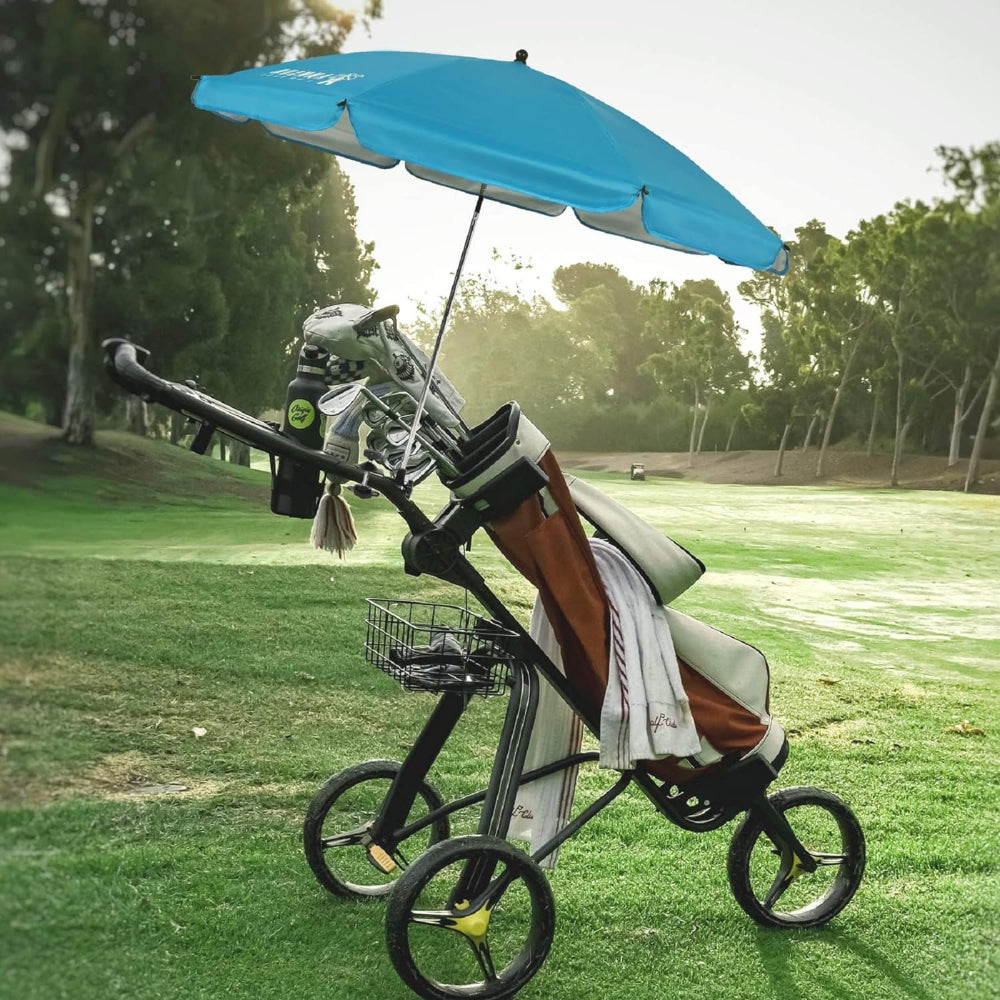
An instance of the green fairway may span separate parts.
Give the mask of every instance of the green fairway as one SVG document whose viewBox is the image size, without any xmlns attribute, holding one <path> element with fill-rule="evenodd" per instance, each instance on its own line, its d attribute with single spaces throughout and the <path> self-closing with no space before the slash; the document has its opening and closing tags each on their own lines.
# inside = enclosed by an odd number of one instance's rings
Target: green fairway
<svg viewBox="0 0 1000 1000">
<path fill-rule="evenodd" d="M 117 434 L 94 466 L 49 442 L 42 460 L 0 471 L 0 995 L 19 1000 L 138 998 L 408 998 L 385 953 L 383 904 L 336 900 L 317 885 L 301 853 L 301 822 L 312 795 L 331 773 L 363 759 L 403 757 L 434 703 L 429 696 L 408 694 L 363 661 L 365 597 L 416 597 L 460 603 L 463 595 L 441 582 L 404 576 L 398 553 L 404 524 L 384 501 L 352 502 L 361 542 L 345 563 L 308 548 L 309 523 L 269 515 L 266 476 Z M 668 825 L 639 794 L 628 793 L 566 845 L 550 881 L 556 901 L 556 940 L 547 962 L 521 996 L 543 1000 L 846 1000 L 928 1000 L 1000 997 L 1000 783 L 1000 695 L 1000 499 L 960 494 L 724 486 L 587 474 L 591 479 L 703 558 L 710 572 L 677 606 L 762 648 L 771 662 L 773 712 L 790 734 L 791 754 L 778 785 L 819 784 L 849 799 L 868 836 L 868 871 L 854 902 L 824 930 L 785 932 L 760 930 L 738 907 L 726 886 L 726 853 L 735 825 L 697 836 Z M 478 700 L 437 763 L 431 779 L 450 799 L 486 785 L 505 702 Z M 527 621 L 534 594 L 479 533 L 471 556 L 514 612 Z M 609 787 L 615 775 L 590 768 L 581 777 L 578 805 Z M 446 500 L 444 489 L 427 484 L 417 497 L 432 512 Z M 452 832 L 473 832 L 477 816 L 462 815 Z"/>
</svg>

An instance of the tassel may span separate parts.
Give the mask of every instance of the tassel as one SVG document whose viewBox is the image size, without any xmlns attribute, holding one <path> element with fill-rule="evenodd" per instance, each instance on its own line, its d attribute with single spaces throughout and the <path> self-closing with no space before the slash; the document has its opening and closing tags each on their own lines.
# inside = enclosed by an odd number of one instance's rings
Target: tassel
<svg viewBox="0 0 1000 1000">
<path fill-rule="evenodd" d="M 350 508 L 341 494 L 340 483 L 328 483 L 314 518 L 310 538 L 313 547 L 334 553 L 341 559 L 354 547 L 357 541 L 356 528 Z"/>
<path fill-rule="evenodd" d="M 354 547 L 357 541 L 356 528 L 350 508 L 341 494 L 341 482 L 328 478 L 325 490 L 314 517 L 310 538 L 311 545 L 316 548 L 334 553 L 341 559 Z M 360 395 L 357 400 L 334 420 L 328 420 L 324 444 L 324 452 L 342 461 L 355 464 L 359 456 L 359 436 L 363 408 L 367 400 Z"/>
</svg>

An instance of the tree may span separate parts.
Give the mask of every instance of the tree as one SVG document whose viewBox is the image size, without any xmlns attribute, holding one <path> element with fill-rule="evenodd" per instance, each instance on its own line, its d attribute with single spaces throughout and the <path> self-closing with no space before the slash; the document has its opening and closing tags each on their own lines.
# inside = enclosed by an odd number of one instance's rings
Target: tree
<svg viewBox="0 0 1000 1000">
<path fill-rule="evenodd" d="M 789 293 L 795 307 L 787 330 L 789 339 L 797 342 L 797 353 L 814 359 L 816 370 L 833 391 L 829 404 L 825 408 L 825 423 L 815 473 L 817 479 L 824 474 L 825 460 L 833 429 L 846 388 L 857 372 L 856 362 L 871 340 L 877 327 L 878 313 L 867 295 L 859 277 L 855 247 L 831 237 L 812 254 L 805 268 L 790 281 Z"/>
<path fill-rule="evenodd" d="M 975 393 L 971 391 L 977 367 L 988 368 L 988 363 L 979 353 L 982 332 L 978 321 L 978 301 L 986 284 L 995 237 L 979 213 L 970 212 L 958 199 L 950 202 L 939 202 L 923 221 L 920 254 L 912 266 L 920 271 L 927 296 L 933 301 L 934 321 L 939 329 L 944 351 L 938 368 L 953 396 L 948 465 L 953 466 L 959 461 L 962 429 L 986 388 L 986 381 L 980 381 Z"/>
<path fill-rule="evenodd" d="M 644 319 L 642 304 L 647 292 L 642 286 L 637 286 L 609 264 L 579 263 L 557 269 L 553 276 L 553 286 L 558 298 L 569 307 L 576 306 L 580 313 L 590 307 L 594 332 L 592 340 L 595 349 L 608 359 L 605 387 L 616 401 L 648 401 L 656 392 L 655 380 L 640 369 L 649 352 L 649 345 L 644 338 Z M 596 290 L 603 290 L 603 297 L 595 297 Z"/>
<path fill-rule="evenodd" d="M 65 387 L 65 362 L 60 353 L 50 347 L 60 339 L 62 328 L 58 299 L 61 293 L 60 274 L 52 268 L 58 264 L 45 264 L 47 245 L 51 239 L 40 216 L 6 197 L 7 192 L 0 189 L 0 359 L 0 408 L 23 412 L 33 404 L 39 404 L 46 423 L 61 427 Z"/>
<path fill-rule="evenodd" d="M 895 435 L 890 485 L 898 485 L 900 465 L 908 433 L 919 410 L 929 400 L 934 383 L 942 381 L 939 364 L 945 349 L 939 318 L 936 314 L 939 304 L 918 263 L 923 255 L 931 255 L 933 251 L 929 244 L 927 220 L 932 210 L 925 203 L 898 203 L 892 213 L 862 223 L 850 236 L 860 281 L 884 317 L 883 328 L 895 358 L 896 392 Z"/>
<path fill-rule="evenodd" d="M 981 268 L 981 277 L 972 306 L 976 355 L 985 364 L 985 393 L 967 470 L 965 485 L 966 492 L 978 483 L 984 445 L 1000 391 L 1000 237 L 1000 141 L 966 151 L 955 147 L 940 147 L 938 152 L 943 162 L 943 172 L 956 190 L 958 199 L 964 208 L 975 216 L 977 232 L 981 238 L 976 240 L 976 256 Z"/>
<path fill-rule="evenodd" d="M 809 417 L 811 421 L 804 437 L 804 448 L 808 446 L 817 417 L 822 391 L 822 383 L 814 350 L 809 338 L 801 334 L 811 310 L 811 269 L 834 239 L 827 232 L 823 223 L 815 219 L 796 229 L 796 240 L 789 244 L 790 267 L 787 276 L 758 272 L 738 286 L 740 294 L 760 309 L 763 335 L 761 357 L 766 383 L 748 412 L 756 422 L 779 421 L 780 442 L 774 475 L 781 476 L 784 454 L 796 418 Z"/>
<path fill-rule="evenodd" d="M 99 4 L 82 4 L 72 0 L 2 0 L 0 49 L 14 54 L 4 60 L 0 98 L 0 132 L 17 138 L 11 165 L 10 198 L 38 217 L 47 212 L 48 224 L 58 231 L 55 254 L 61 276 L 50 279 L 64 304 L 68 357 L 64 419 L 66 441 L 89 444 L 94 428 L 93 342 L 95 297 L 101 270 L 111 253 L 112 227 L 102 225 L 109 216 L 125 226 L 133 198 L 147 194 L 134 186 L 132 172 L 138 158 L 155 140 L 160 163 L 170 163 L 174 156 L 217 158 L 221 146 L 247 142 L 246 137 L 219 140 L 208 115 L 192 116 L 185 100 L 193 73 L 231 71 L 292 51 L 303 56 L 319 48 L 336 51 L 350 30 L 354 18 L 319 0 L 235 0 L 194 6 L 181 17 L 171 0 L 108 0 Z M 276 187 L 286 189 L 296 172 L 302 177 L 318 169 L 307 157 L 294 169 L 288 157 Z M 262 171 L 242 194 L 260 196 L 273 178 Z M 375 0 L 365 10 L 371 16 L 379 16 L 380 4 Z"/>
<path fill-rule="evenodd" d="M 592 323 L 587 307 L 590 297 L 562 312 L 541 298 L 525 299 L 517 292 L 496 286 L 490 279 L 475 274 L 462 282 L 451 316 L 441 355 L 441 367 L 468 400 L 466 421 L 480 421 L 508 400 L 517 400 L 530 418 L 544 428 L 547 418 L 558 409 L 600 394 L 606 374 L 604 359 L 591 339 Z M 426 311 L 422 322 L 413 332 L 421 343 L 431 342 L 436 334 L 440 310 Z"/>
<path fill-rule="evenodd" d="M 689 467 L 700 450 L 713 397 L 730 389 L 744 386 L 749 378 L 749 361 L 740 348 L 740 330 L 735 320 L 729 296 L 709 279 L 684 281 L 679 287 L 654 282 L 645 304 L 646 318 L 644 334 L 648 342 L 657 343 L 661 349 L 649 356 L 639 369 L 650 374 L 661 388 L 670 391 L 688 391 L 692 400 L 692 419 L 689 446 Z"/>
</svg>

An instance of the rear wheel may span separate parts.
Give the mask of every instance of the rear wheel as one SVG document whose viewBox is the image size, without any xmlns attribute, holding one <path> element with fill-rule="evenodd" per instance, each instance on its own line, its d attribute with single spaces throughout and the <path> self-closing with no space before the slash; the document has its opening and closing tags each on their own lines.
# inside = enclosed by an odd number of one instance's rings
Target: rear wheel
<svg viewBox="0 0 1000 1000">
<path fill-rule="evenodd" d="M 449 837 L 449 823 L 447 815 L 439 818 L 389 850 L 371 843 L 369 833 L 390 788 L 402 765 L 397 762 L 380 760 L 361 763 L 332 776 L 315 796 L 307 812 L 303 830 L 303 841 L 306 858 L 319 883 L 335 895 L 357 899 L 385 897 L 408 865 L 432 845 Z M 418 786 L 417 796 L 406 821 L 409 825 L 443 805 L 442 797 L 425 781 Z"/>
<path fill-rule="evenodd" d="M 765 831 L 762 819 L 751 810 L 733 836 L 728 859 L 728 873 L 731 889 L 738 903 L 750 917 L 763 926 L 784 928 L 821 926 L 846 907 L 859 886 L 865 866 L 865 843 L 860 824 L 848 805 L 836 795 L 818 788 L 794 787 L 770 795 L 769 802 L 786 818 L 795 834 L 817 865 L 815 871 L 806 871 L 789 847 L 775 843 Z"/>
</svg>

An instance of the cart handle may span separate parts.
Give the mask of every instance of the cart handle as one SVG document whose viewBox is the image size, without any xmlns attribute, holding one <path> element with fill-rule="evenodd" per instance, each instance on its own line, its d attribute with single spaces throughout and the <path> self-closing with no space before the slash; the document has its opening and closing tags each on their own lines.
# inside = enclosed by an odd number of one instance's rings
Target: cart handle
<svg viewBox="0 0 1000 1000">
<path fill-rule="evenodd" d="M 305 447 L 296 440 L 281 433 L 274 425 L 244 413 L 189 385 L 166 381 L 145 368 L 150 351 L 125 339 L 113 338 L 102 341 L 105 367 L 110 376 L 119 386 L 149 402 L 159 403 L 208 427 L 220 429 L 230 436 L 272 455 L 284 457 L 347 481 L 364 484 L 383 494 L 396 508 L 412 532 L 421 532 L 433 527 L 432 523 L 410 498 L 407 491 L 392 479 L 356 465 L 339 461 L 324 452 Z"/>
</svg>

